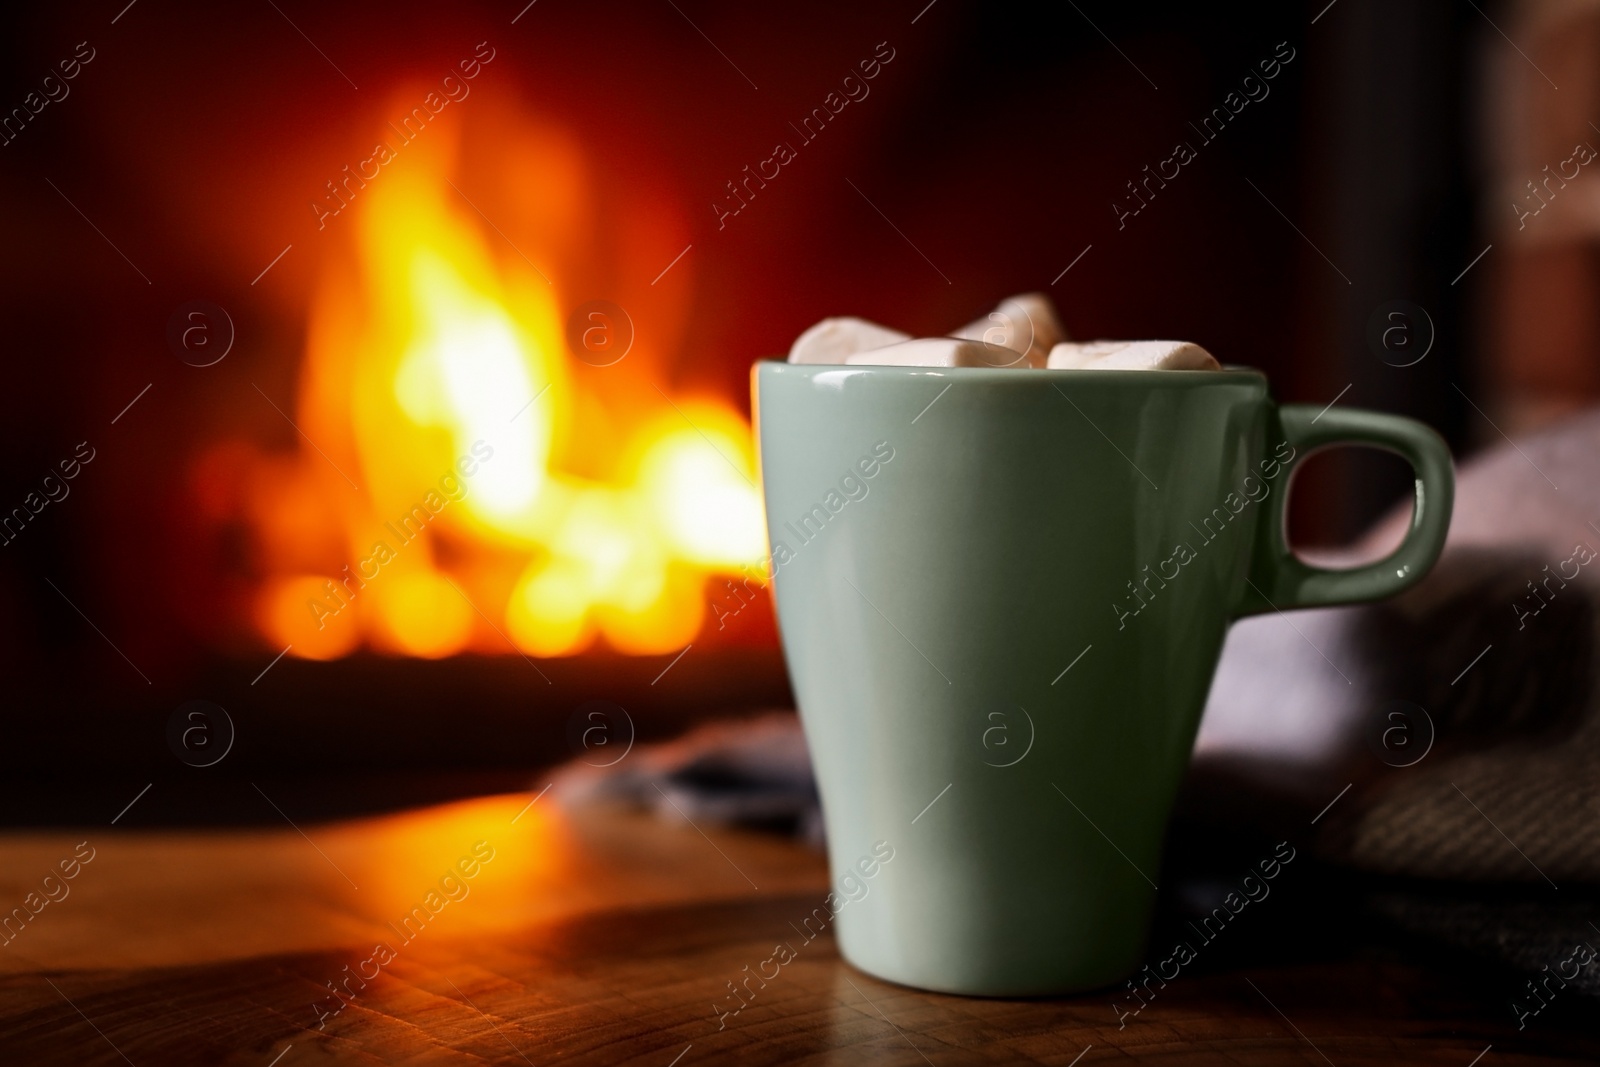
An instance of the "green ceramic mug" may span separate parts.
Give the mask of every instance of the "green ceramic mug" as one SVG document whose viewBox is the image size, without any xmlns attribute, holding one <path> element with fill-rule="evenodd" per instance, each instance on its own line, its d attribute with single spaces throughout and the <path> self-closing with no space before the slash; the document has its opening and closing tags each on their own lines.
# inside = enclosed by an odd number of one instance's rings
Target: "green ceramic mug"
<svg viewBox="0 0 1600 1067">
<path fill-rule="evenodd" d="M 1057 994 L 1115 983 L 1138 967 L 1153 911 L 1163 836 L 1229 622 L 1245 614 L 1387 597 L 1418 581 L 1439 556 L 1454 498 L 1451 455 L 1435 432 L 1408 418 L 1337 407 L 1278 406 L 1255 370 L 1127 372 L 813 366 L 760 362 L 753 375 L 774 591 L 783 646 L 818 781 L 833 875 L 856 892 L 831 897 L 841 953 L 863 971 L 907 985 L 971 995 Z M 1287 485 L 1294 468 L 1313 450 L 1339 444 L 1373 446 L 1402 455 L 1416 470 L 1414 519 L 1403 543 L 1385 560 L 1341 572 L 1305 566 L 1290 553 L 1283 534 Z M 895 851 L 868 881 L 854 875 L 855 865 L 884 841 Z"/>
</svg>

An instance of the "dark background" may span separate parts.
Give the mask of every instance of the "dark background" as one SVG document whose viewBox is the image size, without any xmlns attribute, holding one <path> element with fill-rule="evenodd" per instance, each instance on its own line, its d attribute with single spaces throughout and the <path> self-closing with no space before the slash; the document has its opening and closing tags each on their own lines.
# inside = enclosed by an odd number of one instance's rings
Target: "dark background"
<svg viewBox="0 0 1600 1067">
<path fill-rule="evenodd" d="M 0 764 L 9 780 L 6 819 L 49 822 L 162 779 L 142 817 L 162 818 L 210 788 L 164 746 L 165 718 L 186 698 L 217 700 L 240 728 L 234 757 L 204 774 L 401 775 L 416 792 L 419 771 L 516 774 L 565 754 L 564 719 L 583 700 L 600 695 L 630 706 L 644 736 L 661 736 L 695 717 L 788 700 L 776 648 L 732 651 L 660 689 L 646 684 L 665 664 L 599 654 L 547 665 L 555 684 L 542 686 L 518 659 L 401 665 L 364 655 L 324 665 L 286 660 L 256 688 L 248 682 L 275 652 L 208 621 L 227 560 L 197 562 L 183 474 L 203 444 L 224 430 L 288 449 L 298 442 L 250 386 L 292 396 L 311 290 L 328 247 L 306 204 L 391 114 L 394 86 L 437 79 L 486 39 L 497 57 L 440 123 L 495 99 L 534 112 L 577 138 L 609 193 L 663 205 L 677 231 L 648 241 L 693 250 L 660 284 L 680 286 L 684 323 L 670 378 L 747 403 L 747 368 L 824 315 L 855 313 L 918 334 L 941 334 L 1021 290 L 1049 292 L 1073 337 L 1170 337 L 1198 341 L 1224 361 L 1265 369 L 1280 401 L 1353 405 L 1419 416 L 1463 450 L 1474 427 L 1456 383 L 1474 389 L 1479 271 L 1452 282 L 1477 253 L 1474 53 L 1494 31 L 1469 5 L 1338 0 L 1332 5 L 1113 3 L 1090 0 L 1057 8 L 957 0 L 773 6 L 691 0 L 582 4 L 561 0 L 500 4 L 230 5 L 121 0 L 15 11 L 0 41 L 0 110 L 12 108 L 85 39 L 97 56 L 0 154 L 7 252 L 0 303 L 7 324 L 0 507 L 9 508 L 85 438 L 98 458 L 0 557 Z M 1408 492 L 1409 474 L 1397 459 L 1352 452 L 1315 459 L 1299 482 L 1292 527 L 1302 544 L 1347 541 Z M 711 203 L 830 91 L 885 40 L 896 58 L 744 211 L 719 230 Z M 180 363 L 165 342 L 169 315 L 195 298 L 225 306 L 239 335 L 226 361 L 202 370 Z M 1373 314 L 1396 299 L 1424 308 L 1436 335 L 1427 359 L 1392 367 L 1366 341 Z M 1203 147 L 1190 129 L 1284 42 L 1296 53 L 1269 90 Z M 1183 139 L 1199 156 L 1120 230 L 1111 204 Z M 148 381 L 154 386 L 114 427 L 109 421 Z M 294 248 L 253 287 L 250 281 L 289 243 Z M 141 666 L 132 671 L 96 628 Z"/>
</svg>

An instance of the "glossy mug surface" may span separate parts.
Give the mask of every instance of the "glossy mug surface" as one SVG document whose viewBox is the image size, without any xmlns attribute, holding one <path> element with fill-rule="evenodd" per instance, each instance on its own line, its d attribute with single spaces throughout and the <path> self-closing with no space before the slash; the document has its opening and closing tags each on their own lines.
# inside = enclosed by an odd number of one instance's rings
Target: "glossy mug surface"
<svg viewBox="0 0 1600 1067">
<path fill-rule="evenodd" d="M 1454 493 L 1450 454 L 1435 432 L 1411 419 L 1357 410 L 1276 405 L 1254 370 L 1125 372 L 814 366 L 761 362 L 753 373 L 774 593 L 785 654 L 821 793 L 831 865 L 837 881 L 885 841 L 895 853 L 834 922 L 841 951 L 854 966 L 885 979 L 937 991 L 990 995 L 1051 995 L 1116 983 L 1140 964 L 1155 899 L 1161 843 L 1229 622 L 1243 614 L 1385 597 L 1419 580 L 1442 550 Z M 1303 565 L 1288 550 L 1282 529 L 1289 476 L 1310 451 L 1336 443 L 1375 446 L 1401 454 L 1416 470 L 1415 516 L 1405 541 L 1386 560 L 1337 573 Z"/>
</svg>

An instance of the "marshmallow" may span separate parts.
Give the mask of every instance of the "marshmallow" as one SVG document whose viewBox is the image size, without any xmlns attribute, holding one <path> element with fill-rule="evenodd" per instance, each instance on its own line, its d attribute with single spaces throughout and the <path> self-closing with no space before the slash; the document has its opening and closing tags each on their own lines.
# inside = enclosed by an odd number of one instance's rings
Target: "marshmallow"
<svg viewBox="0 0 1600 1067">
<path fill-rule="evenodd" d="M 1007 298 L 983 319 L 975 320 L 953 333 L 953 337 L 980 341 L 1010 349 L 1025 356 L 1015 365 L 1039 368 L 1044 366 L 1053 347 L 1067 338 L 1049 298 L 1039 293 L 1026 293 Z"/>
<path fill-rule="evenodd" d="M 1097 341 L 1082 343 L 1061 343 L 1053 346 L 1048 356 L 1046 365 L 1048 369 L 1080 369 L 1100 358 L 1116 352 L 1127 346 L 1131 342 L 1113 341 Z"/>
<path fill-rule="evenodd" d="M 910 340 L 910 335 L 855 317 L 826 318 L 811 327 L 795 339 L 788 356 L 788 362 L 798 364 L 842 364 L 853 354 Z"/>
<path fill-rule="evenodd" d="M 1001 368 L 1026 365 L 1020 362 L 1025 358 L 1022 354 L 1007 348 L 974 340 L 955 338 L 921 338 L 850 355 L 844 362 L 854 365 Z"/>
<path fill-rule="evenodd" d="M 969 323 L 950 337 L 913 339 L 907 334 L 855 317 L 826 318 L 805 331 L 792 345 L 787 361 L 797 364 L 829 365 L 1134 370 L 1220 370 L 1218 362 L 1200 346 L 1180 341 L 1122 341 L 1068 342 L 1049 298 L 1039 293 L 1026 293 L 1007 298 L 985 318 Z"/>
<path fill-rule="evenodd" d="M 1101 341 L 1087 344 L 1058 344 L 1050 352 L 1046 366 L 1051 369 L 1124 370 L 1221 370 L 1220 365 L 1206 350 L 1192 343 L 1177 341 L 1145 341 L 1115 342 Z"/>
</svg>

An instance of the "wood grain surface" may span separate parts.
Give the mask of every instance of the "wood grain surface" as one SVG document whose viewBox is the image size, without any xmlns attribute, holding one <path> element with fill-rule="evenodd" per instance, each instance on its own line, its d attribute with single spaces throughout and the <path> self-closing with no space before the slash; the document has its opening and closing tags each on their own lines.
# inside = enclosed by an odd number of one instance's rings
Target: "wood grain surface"
<svg viewBox="0 0 1600 1067">
<path fill-rule="evenodd" d="M 1066 1067 L 1135 1059 L 1156 1064 L 1436 1064 L 1457 1067 L 1597 1061 L 1600 1051 L 1591 1013 L 1557 1003 L 1519 1032 L 1507 1007 L 1513 985 L 1356 946 L 1332 959 L 1279 958 L 1184 972 L 1120 1030 L 1111 991 L 1070 998 L 1015 1001 L 933 995 L 876 981 L 841 961 L 830 933 L 807 941 L 798 927 L 824 894 L 827 876 L 821 855 L 779 837 L 670 823 L 640 813 L 564 811 L 528 792 L 331 825 L 289 824 L 293 796 L 270 798 L 286 808 L 282 830 L 138 831 L 109 828 L 6 834 L 0 852 L 0 909 L 39 908 L 0 948 L 0 1064 L 215 1064 L 296 1067 L 307 1064 L 627 1064 L 686 1067 L 716 1063 L 1049 1063 Z M 779 942 L 793 951 L 776 976 L 735 1001 L 728 988 L 772 957 Z M 86 841 L 94 856 L 65 881 L 59 869 Z"/>
</svg>

